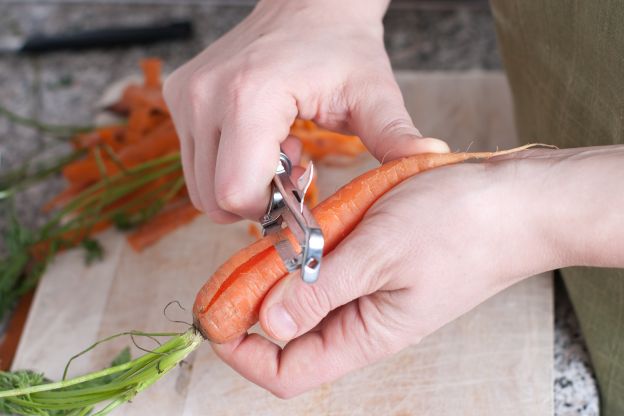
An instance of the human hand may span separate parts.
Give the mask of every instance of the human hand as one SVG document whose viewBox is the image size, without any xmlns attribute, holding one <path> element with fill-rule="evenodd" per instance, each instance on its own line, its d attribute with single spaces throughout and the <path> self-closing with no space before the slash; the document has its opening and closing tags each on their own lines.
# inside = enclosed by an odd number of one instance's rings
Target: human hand
<svg viewBox="0 0 624 416">
<path fill-rule="evenodd" d="M 436 169 L 417 175 L 396 187 L 370 209 L 361 223 L 341 244 L 325 257 L 319 280 L 311 285 L 303 283 L 298 274 L 292 274 L 277 284 L 266 297 L 260 311 L 260 323 L 267 334 L 279 340 L 289 341 L 283 349 L 257 334 L 247 335 L 231 342 L 212 346 L 221 358 L 248 379 L 281 397 L 290 397 L 337 378 L 354 369 L 367 365 L 415 343 L 496 293 L 527 276 L 572 264 L 579 259 L 553 242 L 563 240 L 561 230 L 569 228 L 569 218 L 564 219 L 564 227 L 555 228 L 556 220 L 548 214 L 570 199 L 555 191 L 568 181 L 581 184 L 578 172 L 589 178 L 587 172 L 552 155 L 566 153 L 549 151 L 524 152 L 522 156 L 480 164 L 465 164 Z"/>
<path fill-rule="evenodd" d="M 268 188 L 278 162 L 280 145 L 296 164 L 300 145 L 296 139 L 288 138 L 289 128 L 296 117 L 313 120 L 325 128 L 356 133 L 375 157 L 386 160 L 420 152 L 443 152 L 449 149 L 442 141 L 421 137 L 406 110 L 384 49 L 382 19 L 388 0 L 362 2 L 355 0 L 335 2 L 329 0 L 261 1 L 248 18 L 174 73 L 165 81 L 164 94 L 181 141 L 181 152 L 186 183 L 192 203 L 217 222 L 230 222 L 242 217 L 258 219 L 268 203 Z"/>
</svg>

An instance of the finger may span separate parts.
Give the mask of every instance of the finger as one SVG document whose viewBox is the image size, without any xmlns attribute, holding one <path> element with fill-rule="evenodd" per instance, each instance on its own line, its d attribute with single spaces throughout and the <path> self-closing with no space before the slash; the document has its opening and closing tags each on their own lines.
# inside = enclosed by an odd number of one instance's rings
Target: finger
<svg viewBox="0 0 624 416">
<path fill-rule="evenodd" d="M 262 214 L 268 202 L 269 194 L 269 185 L 274 175 L 279 158 L 280 144 L 288 137 L 290 126 L 296 117 L 297 111 L 294 99 L 286 97 L 277 98 L 263 94 L 253 94 L 245 93 L 240 99 L 240 103 L 226 116 L 222 129 L 216 165 L 215 188 L 215 195 L 217 203 L 222 209 L 245 218 L 256 219 Z"/>
<path fill-rule="evenodd" d="M 214 221 L 218 223 L 228 223 L 236 221 L 241 218 L 220 208 L 217 203 L 215 197 L 215 169 L 218 145 L 218 130 L 209 131 L 203 127 L 199 127 L 195 130 L 201 134 L 201 139 L 194 142 L 195 149 L 193 166 L 194 172 L 197 197 L 199 199 L 200 209 Z"/>
<path fill-rule="evenodd" d="M 277 340 L 290 340 L 308 331 L 314 327 L 334 309 L 355 299 L 374 292 L 384 284 L 386 277 L 382 269 L 392 256 L 388 256 L 382 261 L 371 262 L 369 258 L 361 254 L 377 251 L 375 240 L 368 237 L 366 231 L 349 235 L 337 248 L 323 258 L 319 279 L 313 284 L 304 283 L 299 272 L 294 272 L 276 284 L 265 298 L 261 307 L 259 320 L 266 333 Z"/>
<path fill-rule="evenodd" d="M 406 109 L 400 89 L 394 80 L 389 78 L 363 84 L 358 82 L 358 88 L 348 88 L 348 99 L 350 110 L 349 128 L 362 138 L 362 140 L 372 154 L 382 162 L 419 153 L 432 152 L 449 152 L 448 144 L 438 139 L 432 138 L 424 138 L 414 125 L 412 120 Z"/>
<path fill-rule="evenodd" d="M 178 77 L 175 73 L 168 76 L 165 80 L 162 91 L 164 99 L 170 111 L 176 133 L 180 143 L 180 152 L 186 188 L 190 199 L 192 203 L 197 209 L 201 210 L 201 203 L 195 177 L 195 159 L 194 138 L 188 128 L 192 125 L 188 118 L 184 112 L 175 111 L 186 107 L 180 104 L 182 102 L 180 96 L 183 89 L 177 80 Z"/>
<path fill-rule="evenodd" d="M 319 331 L 309 333 L 288 343 L 284 349 L 257 334 L 247 335 L 233 342 L 212 346 L 219 357 L 244 377 L 282 398 L 289 398 L 313 388 L 323 383 L 332 381 L 353 370 L 369 364 L 398 351 L 406 346 L 406 342 L 395 335 L 395 328 L 389 329 L 383 324 L 385 309 L 389 303 L 386 298 L 390 296 L 389 292 L 381 292 L 352 302 L 333 312 L 322 325 Z"/>
<path fill-rule="evenodd" d="M 192 137 L 184 136 L 178 131 L 177 133 L 180 140 L 180 148 L 181 158 L 185 183 L 192 204 L 199 210 L 201 210 L 201 203 L 195 178 L 194 144 Z"/>
<path fill-rule="evenodd" d="M 298 138 L 289 135 L 281 144 L 281 148 L 283 152 L 287 155 L 291 162 L 293 166 L 299 165 L 301 161 L 301 154 L 302 146 L 301 142 Z"/>
</svg>

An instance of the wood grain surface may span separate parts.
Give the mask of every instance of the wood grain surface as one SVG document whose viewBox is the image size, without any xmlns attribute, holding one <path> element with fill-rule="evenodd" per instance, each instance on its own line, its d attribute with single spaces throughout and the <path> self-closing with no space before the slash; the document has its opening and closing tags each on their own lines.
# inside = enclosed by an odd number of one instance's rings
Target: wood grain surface
<svg viewBox="0 0 624 416">
<path fill-rule="evenodd" d="M 190 356 L 187 362 L 115 413 L 121 415 L 431 415 L 552 415 L 553 319 L 552 277 L 547 274 L 531 278 L 506 290 L 416 345 L 390 358 L 289 401 L 279 400 L 242 378 L 218 360 L 207 343 Z M 184 325 L 170 323 L 163 315 L 163 307 L 171 300 L 178 300 L 190 309 L 196 291 L 213 270 L 236 250 L 251 241 L 246 224 L 216 225 L 200 217 L 139 255 L 131 251 L 121 235 L 110 231 L 101 236 L 107 255 L 102 262 L 86 268 L 80 251 L 76 250 L 59 255 L 46 273 L 37 291 L 13 368 L 37 368 L 53 378 L 59 378 L 68 357 L 97 339 L 128 329 L 159 331 L 185 329 Z M 497 73 L 398 73 L 397 77 L 404 92 L 408 108 L 423 134 L 448 139 L 453 150 L 489 150 L 515 146 L 510 98 L 504 77 Z M 375 165 L 373 160 L 364 157 L 349 167 L 319 167 L 319 187 L 326 196 L 358 173 Z M 86 355 L 72 367 L 71 374 L 75 374 L 105 366 L 121 348 L 131 344 L 129 339 L 117 339 Z M 190 311 L 170 309 L 168 314 L 178 319 L 190 320 Z M 153 346 L 147 341 L 140 341 L 145 348 Z"/>
</svg>

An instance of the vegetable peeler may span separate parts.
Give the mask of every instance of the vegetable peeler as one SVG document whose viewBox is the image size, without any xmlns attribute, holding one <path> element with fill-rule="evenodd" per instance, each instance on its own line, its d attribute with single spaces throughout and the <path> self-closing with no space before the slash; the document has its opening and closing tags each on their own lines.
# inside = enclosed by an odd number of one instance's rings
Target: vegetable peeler
<svg viewBox="0 0 624 416">
<path fill-rule="evenodd" d="M 301 270 L 301 278 L 307 283 L 313 283 L 318 279 L 323 251 L 324 243 L 324 237 L 321 229 L 305 203 L 305 194 L 312 181 L 314 173 L 313 163 L 309 163 L 304 173 L 298 180 L 296 185 L 291 181 L 290 174 L 292 170 L 291 162 L 285 153 L 281 152 L 275 175 L 272 181 L 271 196 L 266 212 L 260 219 L 263 235 L 272 234 L 278 232 L 287 225 L 294 235 L 302 250 L 298 254 L 288 239 L 281 240 L 274 245 L 288 271 Z"/>
</svg>

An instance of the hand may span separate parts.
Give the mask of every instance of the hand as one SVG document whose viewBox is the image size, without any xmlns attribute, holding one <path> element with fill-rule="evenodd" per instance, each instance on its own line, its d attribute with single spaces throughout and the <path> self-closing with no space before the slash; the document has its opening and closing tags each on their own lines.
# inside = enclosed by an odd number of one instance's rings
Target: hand
<svg viewBox="0 0 624 416">
<path fill-rule="evenodd" d="M 393 77 L 383 43 L 382 19 L 388 0 L 361 2 L 357 0 L 332 1 L 326 0 L 262 0 L 248 18 L 192 60 L 174 72 L 165 82 L 164 93 L 181 141 L 181 152 L 186 183 L 193 204 L 218 222 L 231 222 L 243 217 L 258 219 L 268 203 L 268 188 L 278 161 L 280 144 L 296 164 L 299 148 L 297 140 L 288 137 L 290 126 L 296 117 L 310 119 L 327 128 L 352 132 L 359 135 L 375 157 L 387 160 L 419 152 L 441 152 L 449 150 L 445 143 L 435 139 L 423 139 L 406 112 L 401 94 Z"/>
<path fill-rule="evenodd" d="M 264 300 L 260 313 L 260 323 L 267 334 L 279 340 L 289 341 L 283 349 L 257 334 L 247 335 L 229 343 L 213 346 L 217 354 L 243 376 L 283 398 L 296 395 L 414 344 L 491 296 L 525 277 L 556 268 L 574 265 L 624 267 L 624 218 L 618 209 L 606 216 L 604 206 L 624 207 L 624 146 L 600 149 L 536 150 L 485 163 L 456 165 L 419 174 L 396 187 L 373 206 L 358 227 L 333 251 L 325 257 L 318 282 L 312 285 L 303 283 L 298 274 L 292 274 L 276 285 Z"/>
</svg>

